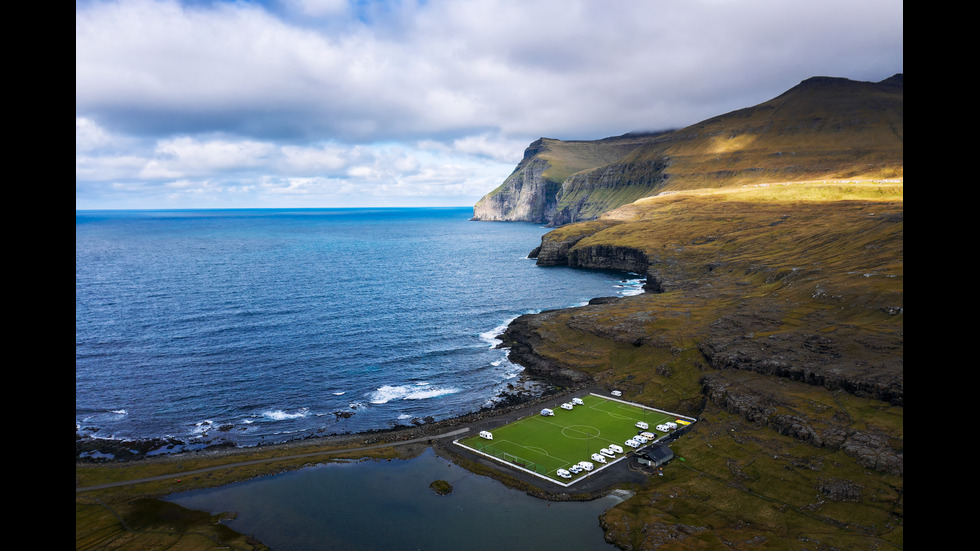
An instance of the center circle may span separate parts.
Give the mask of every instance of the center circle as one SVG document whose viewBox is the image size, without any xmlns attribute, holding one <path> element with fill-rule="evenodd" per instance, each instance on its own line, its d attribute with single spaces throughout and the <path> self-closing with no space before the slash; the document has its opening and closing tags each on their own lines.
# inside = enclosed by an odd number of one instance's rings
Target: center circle
<svg viewBox="0 0 980 551">
<path fill-rule="evenodd" d="M 575 439 L 587 439 L 596 437 L 600 435 L 600 431 L 596 427 L 585 425 L 570 425 L 562 429 L 562 435 L 568 438 Z"/>
</svg>

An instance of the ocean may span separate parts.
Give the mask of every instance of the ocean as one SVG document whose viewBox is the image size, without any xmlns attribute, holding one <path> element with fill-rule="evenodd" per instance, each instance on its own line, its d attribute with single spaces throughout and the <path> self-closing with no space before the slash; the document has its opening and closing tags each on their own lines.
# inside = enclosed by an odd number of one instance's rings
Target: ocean
<svg viewBox="0 0 980 551">
<path fill-rule="evenodd" d="M 508 385 L 520 382 L 521 367 L 511 363 L 496 338 L 511 320 L 524 313 L 583 304 L 593 297 L 641 293 L 639 275 L 556 267 L 542 268 L 526 257 L 548 229 L 536 224 L 471 221 L 472 208 L 410 208 L 402 209 L 247 209 L 152 211 L 76 211 L 76 437 L 83 439 L 124 440 L 171 439 L 152 454 L 221 445 L 247 446 L 429 422 L 468 413 L 492 404 Z"/>
</svg>

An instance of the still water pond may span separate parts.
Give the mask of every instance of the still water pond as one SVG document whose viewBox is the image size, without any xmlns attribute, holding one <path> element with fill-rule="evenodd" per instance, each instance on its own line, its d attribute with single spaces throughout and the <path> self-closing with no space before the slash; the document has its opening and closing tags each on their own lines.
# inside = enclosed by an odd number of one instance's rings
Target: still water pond
<svg viewBox="0 0 980 551">
<path fill-rule="evenodd" d="M 615 550 L 604 541 L 597 517 L 622 499 L 613 495 L 588 502 L 548 502 L 509 488 L 491 478 L 475 475 L 441 458 L 428 449 L 416 459 L 331 463 L 218 488 L 175 494 L 168 499 L 185 507 L 212 512 L 235 511 L 240 515 L 227 525 L 239 532 L 253 535 L 276 551 L 359 550 L 550 550 Z M 438 496 L 429 487 L 430 482 L 441 479 L 450 482 L 454 490 L 450 495 Z"/>
</svg>

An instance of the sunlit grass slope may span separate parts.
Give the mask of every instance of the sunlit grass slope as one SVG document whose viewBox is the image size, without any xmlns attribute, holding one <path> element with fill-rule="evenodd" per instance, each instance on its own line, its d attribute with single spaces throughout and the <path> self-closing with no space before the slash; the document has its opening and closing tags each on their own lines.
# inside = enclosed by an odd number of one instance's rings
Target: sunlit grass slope
<svg viewBox="0 0 980 551">
<path fill-rule="evenodd" d="M 685 191 L 643 199 L 605 214 L 598 220 L 558 228 L 545 236 L 542 245 L 579 240 L 567 250 L 568 257 L 596 261 L 613 248 L 640 251 L 648 263 L 648 280 L 656 280 L 662 291 L 529 317 L 536 339 L 533 353 L 552 364 L 590 374 L 597 381 L 622 390 L 629 399 L 700 418 L 694 430 L 671 446 L 683 458 L 640 489 L 635 497 L 607 512 L 603 521 L 611 538 L 625 549 L 684 549 L 714 546 L 740 548 L 899 548 L 903 547 L 904 363 L 904 312 L 903 183 L 899 181 L 818 181 Z"/>
</svg>

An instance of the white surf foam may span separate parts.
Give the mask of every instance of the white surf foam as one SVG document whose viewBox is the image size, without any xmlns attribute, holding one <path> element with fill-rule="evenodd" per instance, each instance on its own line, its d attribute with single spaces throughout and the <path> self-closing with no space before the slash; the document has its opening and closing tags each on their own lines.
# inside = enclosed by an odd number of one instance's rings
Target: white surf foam
<svg viewBox="0 0 980 551">
<path fill-rule="evenodd" d="M 307 408 L 301 408 L 297 413 L 290 413 L 280 410 L 270 410 L 262 412 L 263 418 L 273 421 L 279 421 L 306 417 L 309 413 Z"/>
<path fill-rule="evenodd" d="M 452 387 L 432 387 L 427 383 L 418 383 L 414 385 L 384 385 L 369 395 L 369 401 L 373 404 L 384 404 L 394 400 L 418 400 L 432 398 L 454 393 L 459 392 L 460 389 Z"/>
</svg>

